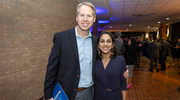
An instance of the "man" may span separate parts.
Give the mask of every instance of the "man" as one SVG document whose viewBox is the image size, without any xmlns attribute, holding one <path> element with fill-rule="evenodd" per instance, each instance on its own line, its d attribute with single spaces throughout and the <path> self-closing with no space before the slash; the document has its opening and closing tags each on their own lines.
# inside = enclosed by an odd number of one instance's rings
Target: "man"
<svg viewBox="0 0 180 100">
<path fill-rule="evenodd" d="M 168 54 L 169 56 L 170 50 L 170 46 L 169 48 L 170 44 L 166 41 L 164 41 L 165 39 L 161 37 L 159 40 L 161 44 L 162 48 L 162 50 L 160 50 L 160 60 L 159 58 L 161 65 L 161 69 L 159 70 L 166 70 L 166 59 Z"/>
<path fill-rule="evenodd" d="M 136 39 L 137 46 L 136 55 L 137 60 L 136 63 L 137 67 L 139 67 L 140 57 L 141 59 L 142 53 L 142 42 L 143 38 L 142 40 L 140 36 L 137 36 Z"/>
<path fill-rule="evenodd" d="M 52 48 L 50 56 L 48 62 L 46 75 L 44 85 L 44 93 L 45 99 L 53 100 L 52 95 L 52 93 L 53 89 L 57 82 L 59 83 L 65 92 L 69 99 L 70 100 L 93 100 L 94 92 L 94 86 L 93 88 L 94 83 L 93 79 L 94 73 L 94 67 L 96 55 L 96 48 L 97 50 L 96 42 L 97 40 L 95 36 L 91 34 L 90 30 L 89 32 L 91 26 L 92 26 L 96 19 L 96 11 L 94 5 L 88 2 L 84 2 L 77 5 L 77 13 L 76 17 L 77 25 L 75 28 L 61 32 L 55 34 L 54 37 L 53 42 L 54 44 Z"/>
<path fill-rule="evenodd" d="M 152 72 L 153 72 L 153 62 L 155 62 L 155 64 L 157 72 L 159 72 L 158 66 L 159 58 L 159 52 L 162 48 L 160 43 L 158 42 L 157 41 L 157 37 L 155 36 L 153 36 L 153 42 L 150 43 L 148 47 L 148 52 L 150 60 L 150 67 L 149 71 Z"/>
<path fill-rule="evenodd" d="M 55 85 L 58 82 L 64 90 L 70 100 L 76 100 L 74 99 L 85 100 L 92 100 L 93 96 L 93 77 L 93 66 L 95 62 L 96 52 L 96 37 L 90 33 L 89 29 L 92 26 L 96 19 L 96 11 L 94 5 L 88 2 L 82 2 L 84 3 L 80 3 L 77 7 L 77 13 L 76 20 L 78 25 L 74 28 L 63 32 L 56 33 L 54 36 L 53 42 L 54 44 L 49 58 L 44 86 L 44 91 L 45 99 L 52 99 L 52 92 Z M 84 90 L 88 90 L 83 93 L 80 94 L 78 93 Z M 85 98 L 81 98 L 83 94 L 86 94 Z"/>
<path fill-rule="evenodd" d="M 123 41 L 121 37 L 121 32 L 117 31 L 114 33 L 115 41 L 115 47 L 118 49 L 119 55 L 123 55 L 125 53 L 125 49 Z"/>
</svg>

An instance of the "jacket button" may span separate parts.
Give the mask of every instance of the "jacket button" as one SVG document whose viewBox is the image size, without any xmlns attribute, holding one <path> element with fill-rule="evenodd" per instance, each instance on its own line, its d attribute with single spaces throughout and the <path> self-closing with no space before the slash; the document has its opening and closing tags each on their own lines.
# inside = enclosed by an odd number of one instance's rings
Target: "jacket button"
<svg viewBox="0 0 180 100">
<path fill-rule="evenodd" d="M 77 75 L 78 79 L 80 76 L 81 75 Z"/>
<path fill-rule="evenodd" d="M 77 89 L 74 89 L 74 91 L 77 91 Z"/>
</svg>

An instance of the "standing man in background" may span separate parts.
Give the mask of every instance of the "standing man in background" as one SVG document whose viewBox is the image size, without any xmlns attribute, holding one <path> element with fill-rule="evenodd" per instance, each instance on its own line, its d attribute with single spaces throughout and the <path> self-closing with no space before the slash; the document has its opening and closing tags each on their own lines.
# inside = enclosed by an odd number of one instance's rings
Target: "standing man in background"
<svg viewBox="0 0 180 100">
<path fill-rule="evenodd" d="M 160 50 L 160 59 L 159 60 L 161 61 L 159 61 L 161 64 L 161 69 L 159 70 L 166 70 L 166 60 L 168 55 L 170 55 L 170 44 L 166 41 L 165 40 L 162 36 L 159 40 L 161 44 L 162 48 L 162 50 Z"/>
<path fill-rule="evenodd" d="M 137 67 L 139 67 L 140 59 L 142 55 L 142 40 L 140 36 L 137 36 L 136 42 L 137 44 L 136 55 L 137 59 L 136 63 Z"/>
<path fill-rule="evenodd" d="M 120 31 L 116 31 L 114 34 L 115 40 L 115 46 L 118 50 L 118 54 L 121 55 L 123 55 L 125 52 L 125 47 L 123 41 L 121 37 L 121 32 Z"/>
<path fill-rule="evenodd" d="M 159 72 L 158 66 L 159 62 L 159 52 L 162 48 L 160 43 L 158 42 L 157 41 L 157 37 L 155 36 L 153 36 L 153 42 L 150 43 L 148 47 L 148 52 L 150 60 L 150 67 L 149 71 L 152 72 L 153 72 L 153 66 L 154 68 L 153 63 L 154 61 L 155 63 L 155 64 L 157 72 Z"/>
</svg>

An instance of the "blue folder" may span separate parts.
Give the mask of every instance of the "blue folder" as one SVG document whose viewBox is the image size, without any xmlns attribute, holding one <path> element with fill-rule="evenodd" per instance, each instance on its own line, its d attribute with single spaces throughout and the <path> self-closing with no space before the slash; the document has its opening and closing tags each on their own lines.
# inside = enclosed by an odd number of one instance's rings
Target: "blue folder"
<svg viewBox="0 0 180 100">
<path fill-rule="evenodd" d="M 67 96 L 62 88 L 59 83 L 57 83 L 53 91 L 53 99 L 56 100 L 69 100 Z"/>
</svg>

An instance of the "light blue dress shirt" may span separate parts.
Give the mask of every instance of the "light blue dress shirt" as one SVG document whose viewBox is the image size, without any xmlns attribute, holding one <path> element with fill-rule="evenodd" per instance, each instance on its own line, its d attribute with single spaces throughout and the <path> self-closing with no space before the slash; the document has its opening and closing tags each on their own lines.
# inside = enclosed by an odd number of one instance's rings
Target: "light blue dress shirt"
<svg viewBox="0 0 180 100">
<path fill-rule="evenodd" d="M 92 86 L 94 84 L 92 74 L 92 53 L 93 55 L 92 50 L 92 35 L 90 31 L 89 30 L 89 35 L 84 39 L 83 37 L 79 36 L 77 30 L 77 25 L 75 28 L 76 39 L 78 48 L 79 59 L 80 67 L 80 77 L 79 86 L 77 87 L 82 88 L 82 87 L 84 88 Z"/>
</svg>

